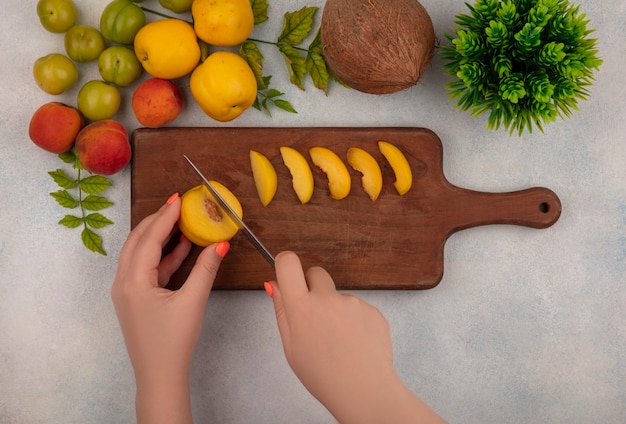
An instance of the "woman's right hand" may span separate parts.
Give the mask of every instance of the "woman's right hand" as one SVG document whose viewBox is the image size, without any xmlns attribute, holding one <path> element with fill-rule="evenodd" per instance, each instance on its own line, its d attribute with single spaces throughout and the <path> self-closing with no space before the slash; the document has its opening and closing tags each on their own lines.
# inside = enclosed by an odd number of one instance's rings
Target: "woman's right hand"
<svg viewBox="0 0 626 424">
<path fill-rule="evenodd" d="M 338 293 L 332 278 L 322 267 L 312 267 L 305 273 L 297 255 L 292 252 L 283 252 L 276 257 L 276 281 L 266 283 L 266 289 L 273 299 L 278 326 L 287 361 L 304 386 L 342 423 L 421 422 L 443 422 L 441 418 L 407 388 L 398 377 L 393 366 L 393 354 L 388 322 L 376 308 L 354 296 Z"/>
</svg>

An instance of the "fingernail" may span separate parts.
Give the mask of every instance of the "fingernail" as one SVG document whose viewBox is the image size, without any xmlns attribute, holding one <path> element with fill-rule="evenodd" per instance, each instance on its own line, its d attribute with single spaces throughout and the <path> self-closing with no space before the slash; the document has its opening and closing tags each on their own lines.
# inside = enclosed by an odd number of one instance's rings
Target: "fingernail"
<svg viewBox="0 0 626 424">
<path fill-rule="evenodd" d="M 273 297 L 273 292 L 274 290 L 272 285 L 268 282 L 264 282 L 264 288 L 267 293 L 270 296 L 268 297 Z"/>
<path fill-rule="evenodd" d="M 230 245 L 228 241 L 223 241 L 218 243 L 215 249 L 216 253 L 222 258 L 224 258 L 228 252 L 230 248 Z"/>
<path fill-rule="evenodd" d="M 172 203 L 178 198 L 179 194 L 178 192 L 177 192 L 173 194 L 167 199 L 166 204 L 168 204 L 168 205 Z"/>
<path fill-rule="evenodd" d="M 179 243 L 181 243 L 186 239 L 185 235 L 181 233 L 179 240 Z"/>
</svg>

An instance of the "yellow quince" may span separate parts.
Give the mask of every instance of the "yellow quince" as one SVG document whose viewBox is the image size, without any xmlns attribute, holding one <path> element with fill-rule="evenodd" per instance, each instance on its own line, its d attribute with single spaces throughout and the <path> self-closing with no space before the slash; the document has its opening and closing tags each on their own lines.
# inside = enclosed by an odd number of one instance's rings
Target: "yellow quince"
<svg viewBox="0 0 626 424">
<path fill-rule="evenodd" d="M 233 120 L 253 104 L 257 96 L 257 83 L 254 75 L 248 63 L 238 54 L 227 51 L 218 51 L 209 55 L 204 62 L 196 67 L 190 78 L 190 89 L 193 96 L 203 111 L 212 118 L 218 121 L 224 122 Z"/>
<path fill-rule="evenodd" d="M 194 0 L 191 8 L 195 32 L 200 39 L 209 44 L 215 46 L 234 46 L 240 44 L 248 38 L 252 32 L 254 25 L 254 16 L 250 0 Z"/>
<path fill-rule="evenodd" d="M 155 77 L 165 79 L 176 79 L 187 75 L 193 71 L 200 61 L 201 51 L 194 30 L 190 24 L 179 19 L 169 18 L 155 21 L 147 24 L 140 29 L 134 39 L 134 51 L 146 72 Z"/>
</svg>

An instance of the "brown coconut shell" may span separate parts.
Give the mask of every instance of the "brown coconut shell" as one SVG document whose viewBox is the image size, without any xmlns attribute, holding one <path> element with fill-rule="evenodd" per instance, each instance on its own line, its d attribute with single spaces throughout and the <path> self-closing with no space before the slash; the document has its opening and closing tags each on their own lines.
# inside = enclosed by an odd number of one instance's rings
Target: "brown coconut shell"
<svg viewBox="0 0 626 424">
<path fill-rule="evenodd" d="M 327 0 L 323 10 L 321 25 L 321 37 L 324 56 L 328 66 L 337 78 L 345 84 L 362 92 L 374 94 L 384 94 L 396 92 L 413 86 L 418 82 L 434 54 L 436 38 L 431 18 L 424 7 L 416 0 Z"/>
</svg>

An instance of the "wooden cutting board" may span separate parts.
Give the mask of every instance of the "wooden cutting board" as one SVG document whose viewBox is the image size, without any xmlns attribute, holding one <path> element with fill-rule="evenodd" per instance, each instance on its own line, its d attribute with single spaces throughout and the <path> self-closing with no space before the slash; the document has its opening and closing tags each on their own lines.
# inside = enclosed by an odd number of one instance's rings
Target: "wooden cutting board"
<svg viewBox="0 0 626 424">
<path fill-rule="evenodd" d="M 478 192 L 458 187 L 448 182 L 443 173 L 441 141 L 436 134 L 425 128 L 187 128 L 137 129 L 132 135 L 133 157 L 131 168 L 131 223 L 133 228 L 143 218 L 157 210 L 173 192 L 183 193 L 200 182 L 182 156 L 187 155 L 207 177 L 225 184 L 242 203 L 246 223 L 275 255 L 284 249 L 298 252 L 305 267 L 321 265 L 327 269 L 340 289 L 427 289 L 436 286 L 442 278 L 444 270 L 444 245 L 449 236 L 459 230 L 487 224 L 512 224 L 545 229 L 557 221 L 561 212 L 561 201 L 551 190 L 540 187 L 505 193 Z M 315 190 L 311 201 L 302 206 L 293 191 L 289 172 L 282 162 L 279 146 L 293 146 L 309 159 L 308 148 L 315 146 L 328 147 L 344 158 L 349 147 L 358 146 L 373 154 L 383 170 L 383 189 L 378 200 L 373 203 L 361 187 L 360 174 L 352 170 L 352 191 L 343 201 L 329 198 L 326 175 L 311 163 L 315 179 Z M 261 289 L 264 281 L 275 278 L 273 270 L 241 233 L 231 239 L 231 249 L 221 266 L 214 289 Z M 253 148 L 270 158 L 278 174 L 278 191 L 272 203 L 264 208 L 258 199 L 250 167 L 249 152 Z M 400 197 L 393 186 L 394 173 L 376 147 L 379 140 L 389 141 L 404 151 L 410 163 L 414 178 L 412 190 Z M 200 250 L 196 246 L 181 268 L 172 278 L 171 287 L 178 287 L 186 278 Z"/>
</svg>

